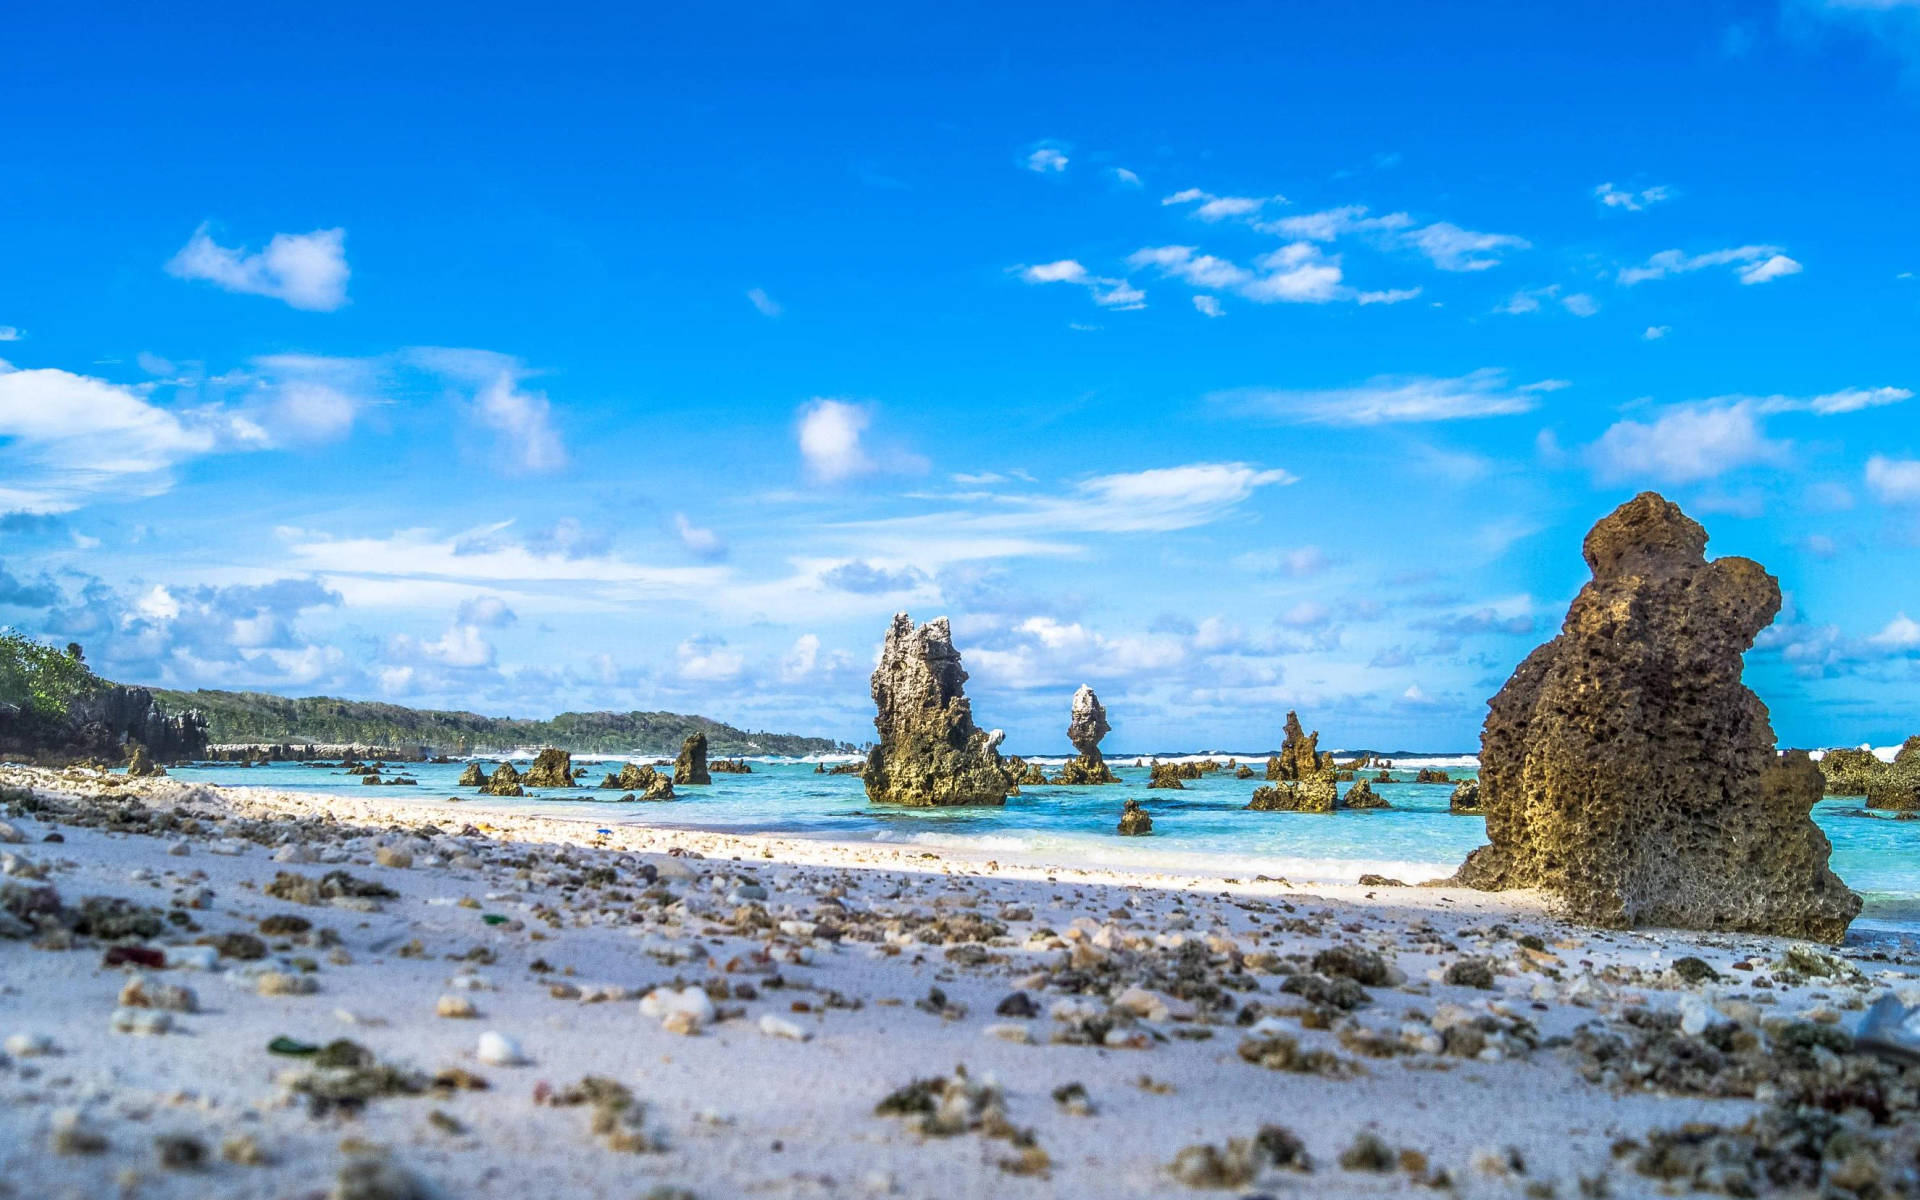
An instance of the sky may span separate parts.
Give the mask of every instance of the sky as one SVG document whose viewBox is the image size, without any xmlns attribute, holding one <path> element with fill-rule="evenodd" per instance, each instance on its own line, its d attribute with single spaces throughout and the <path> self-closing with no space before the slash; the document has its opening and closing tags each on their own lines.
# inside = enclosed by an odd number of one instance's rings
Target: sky
<svg viewBox="0 0 1920 1200">
<path fill-rule="evenodd" d="M 1747 669 L 1785 745 L 1888 744 L 1920 721 L 1920 40 L 1920 0 L 1616 5 L 623 5 L 539 13 L 489 2 L 264 12 L 253 6 L 44 4 L 10 19 L 0 135 L 0 622 L 85 650 L 99 672 L 126 682 L 344 696 L 530 717 L 576 708 L 689 710 L 745 726 L 868 740 L 867 678 L 891 613 L 951 617 L 977 719 L 1024 753 L 1062 753 L 1072 690 L 1098 689 L 1122 751 L 1271 748 L 1291 708 L 1331 746 L 1470 750 L 1491 697 L 1584 583 L 1583 533 L 1637 490 L 1659 489 L 1709 528 L 1712 555 L 1749 555 L 1778 575 L 1787 599 Z"/>
</svg>

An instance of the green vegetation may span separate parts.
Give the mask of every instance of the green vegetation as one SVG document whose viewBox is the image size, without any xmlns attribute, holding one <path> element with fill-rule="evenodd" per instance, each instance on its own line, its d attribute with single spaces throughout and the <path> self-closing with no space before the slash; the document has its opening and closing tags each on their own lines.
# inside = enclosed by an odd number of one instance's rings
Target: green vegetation
<svg viewBox="0 0 1920 1200">
<path fill-rule="evenodd" d="M 742 730 L 707 718 L 663 712 L 568 712 L 547 720 L 488 717 L 468 712 L 419 710 L 386 703 L 317 697 L 295 699 L 261 693 L 202 690 L 193 692 L 157 691 L 154 697 L 171 712 L 195 708 L 206 715 L 211 743 L 355 743 L 395 747 L 427 746 L 434 752 L 454 754 L 501 752 L 524 747 L 554 746 L 574 752 L 672 754 L 690 732 L 705 731 L 712 754 L 801 754 L 831 752 L 841 747 L 831 739 Z"/>
<path fill-rule="evenodd" d="M 0 627 L 0 703 L 54 722 L 66 716 L 73 698 L 94 693 L 105 685 L 85 665 L 79 645 L 71 643 L 64 651 L 45 645 L 9 627 Z"/>
</svg>

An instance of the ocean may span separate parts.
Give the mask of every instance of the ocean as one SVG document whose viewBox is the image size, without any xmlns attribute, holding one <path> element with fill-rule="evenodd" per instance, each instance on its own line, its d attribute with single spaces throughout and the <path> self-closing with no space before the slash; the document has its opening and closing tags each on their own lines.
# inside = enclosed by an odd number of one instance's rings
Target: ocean
<svg viewBox="0 0 1920 1200">
<path fill-rule="evenodd" d="M 544 790 L 521 800 L 485 799 L 491 805 L 587 818 L 604 825 L 636 825 L 922 846 L 1023 863 L 1285 878 L 1295 883 L 1352 882 L 1370 872 L 1414 883 L 1450 874 L 1485 838 L 1482 818 L 1448 813 L 1449 785 L 1411 783 L 1420 767 L 1439 767 L 1457 780 L 1473 775 L 1477 762 L 1470 756 L 1395 758 L 1394 782 L 1373 785 L 1392 809 L 1315 814 L 1250 812 L 1243 807 L 1260 780 L 1236 780 L 1226 771 L 1189 781 L 1181 791 L 1147 789 L 1144 759 L 1109 755 L 1122 784 L 1093 787 L 1027 786 L 1002 808 L 912 809 L 868 804 L 860 778 L 814 773 L 821 758 L 750 758 L 752 775 L 715 774 L 713 786 L 681 788 L 671 803 L 618 803 L 614 792 L 583 788 Z M 1858 926 L 1920 931 L 1920 823 L 1866 815 L 1860 797 L 1824 799 L 1813 816 L 1835 846 L 1831 865 L 1867 902 Z M 170 773 L 184 781 L 366 796 L 359 777 L 295 762 L 256 767 L 182 766 Z M 422 818 L 443 822 L 458 810 L 445 806 L 447 796 L 473 796 L 455 784 L 466 762 L 404 765 L 419 787 L 384 787 L 380 796 L 435 810 Z M 1114 830 L 1126 798 L 1137 798 L 1155 821 L 1151 837 L 1122 838 Z M 624 757 L 575 755 L 574 764 L 589 768 L 588 785 L 626 761 Z M 1031 758 L 1052 771 L 1063 759 Z M 1241 756 L 1239 760 L 1260 769 L 1264 757 Z"/>
</svg>

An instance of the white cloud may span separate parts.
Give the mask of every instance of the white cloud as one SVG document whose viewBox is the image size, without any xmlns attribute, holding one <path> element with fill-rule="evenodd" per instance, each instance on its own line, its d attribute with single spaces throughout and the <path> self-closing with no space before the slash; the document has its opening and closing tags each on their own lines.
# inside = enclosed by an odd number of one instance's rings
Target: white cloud
<svg viewBox="0 0 1920 1200">
<path fill-rule="evenodd" d="M 1145 293 L 1134 287 L 1126 280 L 1094 276 L 1077 260 L 1066 259 L 1015 268 L 1021 281 L 1032 284 L 1068 283 L 1087 287 L 1095 303 L 1101 306 L 1122 310 L 1136 309 L 1144 306 Z"/>
<path fill-rule="evenodd" d="M 1202 314 L 1210 318 L 1222 317 L 1224 311 L 1217 298 L 1211 295 L 1201 294 L 1192 297 L 1193 306 Z"/>
<path fill-rule="evenodd" d="M 551 404 L 543 393 L 520 390 L 515 373 L 503 371 L 481 389 L 474 401 L 474 413 L 479 422 L 499 435 L 499 445 L 505 459 L 519 470 L 534 474 L 558 471 L 568 464 L 568 455 L 552 420 Z"/>
<path fill-rule="evenodd" d="M 1027 170 L 1043 174 L 1064 172 L 1070 160 L 1067 155 L 1056 148 L 1048 146 L 1043 146 L 1031 152 L 1025 160 Z"/>
<path fill-rule="evenodd" d="M 242 248 L 226 248 L 213 241 L 204 223 L 166 266 L 167 271 L 178 278 L 211 282 L 227 291 L 265 296 L 281 300 L 294 308 L 313 311 L 333 311 L 345 305 L 349 271 L 344 252 L 344 229 L 336 228 L 304 234 L 276 234 L 262 252 L 249 254 Z"/>
<path fill-rule="evenodd" d="M 1519 290 L 1496 308 L 1496 312 L 1511 315 L 1523 315 L 1539 312 L 1546 301 L 1557 301 L 1564 310 L 1578 317 L 1587 317 L 1596 314 L 1600 307 L 1593 297 L 1584 293 L 1561 295 L 1561 286 L 1556 284 L 1536 288 Z"/>
<path fill-rule="evenodd" d="M 696 636 L 680 643 L 676 650 L 679 676 L 684 680 L 702 682 L 722 682 L 737 678 L 744 670 L 744 656 L 727 648 L 724 639 L 710 636 Z"/>
<path fill-rule="evenodd" d="M 1865 471 L 1865 478 L 1868 488 L 1883 504 L 1907 504 L 1920 503 L 1920 460 L 1899 460 L 1876 454 L 1869 458 Z"/>
<path fill-rule="evenodd" d="M 797 638 L 781 663 L 781 677 L 789 682 L 803 679 L 813 672 L 818 662 L 821 645 L 820 637 L 808 632 Z"/>
<path fill-rule="evenodd" d="M 1755 284 L 1797 273 L 1802 269 L 1801 265 L 1784 254 L 1779 246 L 1747 245 L 1689 256 L 1677 249 L 1655 253 L 1642 266 L 1621 268 L 1616 281 L 1626 286 L 1714 267 L 1729 266 L 1735 268 L 1742 284 Z"/>
<path fill-rule="evenodd" d="M 500 597 L 488 595 L 474 597 L 461 603 L 456 617 L 459 623 L 482 627 L 497 628 L 512 624 L 518 617 Z"/>
<path fill-rule="evenodd" d="M 170 488 L 172 467 L 216 449 L 220 442 L 215 425 L 197 414 L 179 414 L 154 404 L 136 389 L 51 368 L 19 370 L 0 360 L 0 511 L 66 512 L 103 495 L 155 495 Z"/>
<path fill-rule="evenodd" d="M 832 399 L 819 399 L 802 409 L 798 429 L 798 443 L 807 474 L 816 481 L 830 483 L 874 472 L 878 467 L 862 447 L 862 436 L 872 418 L 864 407 Z"/>
<path fill-rule="evenodd" d="M 711 529 L 695 526 L 684 513 L 675 513 L 674 526 L 684 548 L 696 557 L 709 560 L 723 558 L 728 550 L 723 540 Z"/>
<path fill-rule="evenodd" d="M 470 624 L 454 624 L 436 641 L 420 641 L 401 635 L 393 639 L 390 652 L 399 659 L 415 658 L 443 667 L 465 670 L 489 667 L 496 662 L 496 651 L 477 626 Z"/>
<path fill-rule="evenodd" d="M 1679 406 L 1651 421 L 1623 420 L 1614 424 L 1587 451 L 1587 461 L 1597 477 L 1607 483 L 1647 479 L 1669 484 L 1697 483 L 1749 465 L 1785 462 L 1791 443 L 1767 438 L 1752 402 Z"/>
<path fill-rule="evenodd" d="M 1150 268 L 1206 291 L 1231 291 L 1258 303 L 1323 303 L 1342 299 L 1361 303 L 1394 302 L 1414 296 L 1418 291 L 1361 293 L 1343 284 L 1339 258 L 1326 256 L 1319 247 L 1308 241 L 1294 242 L 1259 257 L 1253 270 L 1216 256 L 1197 253 L 1195 247 L 1176 245 L 1145 247 L 1129 256 L 1128 264 L 1136 269 Z"/>
<path fill-rule="evenodd" d="M 1737 272 L 1742 285 L 1753 285 L 1800 273 L 1805 269 L 1799 262 L 1783 254 L 1775 254 L 1762 261 L 1742 268 Z"/>
<path fill-rule="evenodd" d="M 1638 212 L 1670 198 L 1671 192 L 1667 186 L 1654 186 L 1635 192 L 1617 188 L 1609 182 L 1597 186 L 1594 190 L 1595 195 L 1603 205 L 1631 212 Z"/>
<path fill-rule="evenodd" d="M 1904 611 L 1897 614 L 1880 632 L 1869 639 L 1873 644 L 1899 650 L 1920 648 L 1920 622 L 1913 621 Z"/>
<path fill-rule="evenodd" d="M 1666 325 L 1648 326 L 1642 336 L 1644 340 L 1652 341 L 1664 339 L 1671 331 L 1671 327 Z"/>
<path fill-rule="evenodd" d="M 1121 167 L 1115 167 L 1110 169 L 1110 175 L 1115 182 L 1125 187 L 1137 188 L 1142 186 L 1142 181 L 1139 175 L 1131 170 Z"/>
<path fill-rule="evenodd" d="M 1208 398 L 1241 412 L 1297 424 L 1360 426 L 1501 416 L 1528 412 L 1538 406 L 1537 393 L 1556 389 L 1558 380 L 1512 387 L 1503 371 L 1487 368 L 1456 378 L 1381 376 L 1354 387 L 1326 389 L 1247 389 L 1218 393 Z"/>
<path fill-rule="evenodd" d="M 776 318 L 782 315 L 783 307 L 769 296 L 764 290 L 758 287 L 753 287 L 745 293 L 750 302 L 761 314 L 770 318 Z"/>
<path fill-rule="evenodd" d="M 1908 389 L 1885 386 L 1879 388 L 1849 389 L 1814 397 L 1803 404 L 1808 410 L 1823 415 L 1848 413 L 1905 401 L 1914 394 Z"/>
<path fill-rule="evenodd" d="M 1437 222 L 1406 234 L 1407 241 L 1423 253 L 1442 271 L 1471 272 L 1484 270 L 1500 265 L 1502 252 L 1530 249 L 1531 243 L 1519 236 L 1469 231 L 1447 222 Z"/>
<path fill-rule="evenodd" d="M 1265 469 L 1243 462 L 1191 464 L 1101 476 L 1082 481 L 1065 494 L 1035 495 L 1027 492 L 970 497 L 967 508 L 845 524 L 838 528 L 859 540 L 867 553 L 889 557 L 930 572 L 950 563 L 984 558 L 1076 554 L 1080 547 L 1059 538 L 1077 535 L 1164 533 L 1201 526 L 1228 516 L 1263 488 L 1293 484 L 1298 478 L 1285 470 Z"/>
<path fill-rule="evenodd" d="M 1397 212 L 1371 218 L 1367 206 L 1350 205 L 1308 214 L 1290 216 L 1258 224 L 1257 229 L 1292 239 L 1325 242 L 1352 234 L 1397 231 L 1414 223 L 1407 213 Z"/>
<path fill-rule="evenodd" d="M 1214 222 L 1235 217 L 1249 216 L 1261 210 L 1269 201 L 1284 204 L 1285 197 L 1271 197 L 1217 196 L 1195 188 L 1189 188 L 1163 198 L 1161 202 L 1164 207 L 1199 202 L 1192 215 L 1209 222 Z"/>
<path fill-rule="evenodd" d="M 0 325 L 0 342 L 12 342 L 21 340 L 25 335 L 23 331 L 16 326 L 8 325 Z"/>
</svg>

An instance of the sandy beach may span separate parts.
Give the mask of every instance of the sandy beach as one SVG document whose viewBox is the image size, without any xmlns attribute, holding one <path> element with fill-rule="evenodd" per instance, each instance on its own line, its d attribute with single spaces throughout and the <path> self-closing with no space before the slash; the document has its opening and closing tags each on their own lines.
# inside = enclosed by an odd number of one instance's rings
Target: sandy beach
<svg viewBox="0 0 1920 1200">
<path fill-rule="evenodd" d="M 338 798 L 7 767 L 7 936 L 1 939 L 0 1194 L 24 1197 L 789 1196 L 1158 1196 L 1205 1188 L 1346 1197 L 1439 1186 L 1470 1196 L 1638 1195 L 1704 1178 L 1658 1131 L 1736 1126 L 1811 1097 L 1859 1129 L 1850 1170 L 1888 1195 L 1912 1185 L 1916 1079 L 1846 1051 L 1843 1031 L 1884 991 L 1920 1000 L 1920 955 L 1911 937 L 1859 932 L 1837 953 L 1778 938 L 1589 930 L 1554 921 L 1536 896 L 1415 887 L 1297 886 L 1281 880 L 1132 874 L 964 860 L 913 849 L 617 827 L 498 811 L 481 802 Z"/>
</svg>

